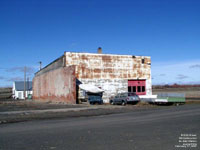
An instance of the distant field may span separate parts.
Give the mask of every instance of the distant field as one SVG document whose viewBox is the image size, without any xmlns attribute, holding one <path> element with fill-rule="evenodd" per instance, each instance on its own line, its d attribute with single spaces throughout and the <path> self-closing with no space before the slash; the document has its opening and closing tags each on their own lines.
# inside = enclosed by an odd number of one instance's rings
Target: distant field
<svg viewBox="0 0 200 150">
<path fill-rule="evenodd" d="M 186 87 L 184 88 L 166 88 L 154 89 L 153 87 L 153 94 L 164 93 L 184 93 L 186 97 L 186 100 L 200 100 L 200 87 Z"/>
<path fill-rule="evenodd" d="M 6 99 L 11 98 L 12 94 L 12 88 L 0 88 L 0 99 Z"/>
</svg>

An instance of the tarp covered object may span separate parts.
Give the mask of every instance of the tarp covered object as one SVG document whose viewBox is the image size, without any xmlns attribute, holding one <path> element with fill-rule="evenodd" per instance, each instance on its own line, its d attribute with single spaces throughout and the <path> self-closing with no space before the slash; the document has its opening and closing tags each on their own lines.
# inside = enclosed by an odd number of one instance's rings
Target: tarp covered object
<svg viewBox="0 0 200 150">
<path fill-rule="evenodd" d="M 85 92 L 96 93 L 101 93 L 105 90 L 103 90 L 93 85 L 89 84 L 80 84 L 79 86 L 81 89 L 87 91 Z"/>
</svg>

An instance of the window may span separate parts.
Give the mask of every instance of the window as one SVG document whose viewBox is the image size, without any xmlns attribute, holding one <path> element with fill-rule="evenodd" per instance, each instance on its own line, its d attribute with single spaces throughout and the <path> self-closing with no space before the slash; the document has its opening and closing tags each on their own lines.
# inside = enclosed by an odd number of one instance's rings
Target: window
<svg viewBox="0 0 200 150">
<path fill-rule="evenodd" d="M 145 86 L 142 86 L 142 92 L 145 92 Z"/>
<path fill-rule="evenodd" d="M 141 92 L 141 86 L 138 86 L 137 88 L 137 92 Z"/>
<path fill-rule="evenodd" d="M 135 94 L 136 90 L 136 86 L 133 86 L 133 91 Z"/>
<path fill-rule="evenodd" d="M 142 64 L 144 64 L 145 63 L 145 59 L 142 59 Z"/>
<path fill-rule="evenodd" d="M 146 95 L 146 85 L 145 87 L 146 83 L 146 80 L 142 79 L 138 80 L 140 79 L 136 80 L 128 80 L 128 84 L 127 91 L 131 93 L 134 93 L 138 95 Z M 145 62 L 145 59 L 144 60 Z"/>
<path fill-rule="evenodd" d="M 136 93 L 136 86 L 128 86 L 128 92 L 135 93 Z"/>
<path fill-rule="evenodd" d="M 132 89 L 131 91 L 132 87 L 130 86 L 128 86 L 128 92 L 132 92 Z"/>
<path fill-rule="evenodd" d="M 126 95 L 122 94 L 121 93 L 120 98 L 126 97 Z"/>
</svg>

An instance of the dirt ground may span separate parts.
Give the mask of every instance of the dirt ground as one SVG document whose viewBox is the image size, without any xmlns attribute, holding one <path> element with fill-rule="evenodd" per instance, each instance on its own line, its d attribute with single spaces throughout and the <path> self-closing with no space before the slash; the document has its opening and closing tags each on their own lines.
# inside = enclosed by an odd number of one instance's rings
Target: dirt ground
<svg viewBox="0 0 200 150">
<path fill-rule="evenodd" d="M 124 106 L 118 105 L 110 105 L 106 104 L 102 105 L 97 105 L 81 104 L 73 105 L 58 103 L 42 102 L 26 100 L 28 101 L 13 101 L 9 100 L 11 101 L 0 101 L 0 124 L 11 123 L 26 121 L 34 120 L 53 119 L 65 118 L 78 117 L 87 117 L 92 116 L 107 115 L 112 114 L 129 112 L 136 111 L 143 111 L 151 109 L 167 109 L 170 107 L 178 107 L 176 106 L 168 106 L 162 105 L 164 106 L 151 105 L 147 103 L 142 102 L 135 105 L 128 105 Z M 199 105 L 200 107 L 200 103 L 195 102 L 191 102 L 187 104 L 192 104 Z M 62 110 L 69 110 L 70 108 L 70 111 L 59 111 Z M 33 113 L 35 112 L 33 111 L 38 112 L 39 109 L 39 113 Z M 52 110 L 57 110 L 55 111 L 50 111 Z M 16 112 L 20 112 L 21 113 L 16 113 Z M 48 112 L 44 111 L 47 110 Z M 182 106 L 177 106 L 180 107 Z"/>
<path fill-rule="evenodd" d="M 144 110 L 146 109 L 159 107 L 154 105 L 150 105 L 146 103 L 140 103 L 136 105 L 128 105 L 124 106 L 118 105 L 111 105 L 107 104 L 101 105 L 89 105 L 88 103 L 71 105 L 63 103 L 57 103 L 45 102 L 30 100 L 1 100 L 0 103 L 0 124 L 3 123 L 11 123 L 25 121 L 32 120 L 49 119 L 53 119 L 71 117 L 85 117 L 90 116 L 107 115 L 117 113 L 129 112 L 133 110 L 137 110 L 140 109 Z M 33 113 L 35 112 L 33 111 L 38 112 L 38 110 L 42 110 L 37 113 Z M 64 111 L 62 110 L 71 110 L 69 111 Z M 50 111 L 52 110 L 57 110 L 55 111 Z M 47 110 L 48 112 L 44 111 Z"/>
<path fill-rule="evenodd" d="M 49 102 L 36 101 L 32 100 L 19 100 L 7 99 L 3 99 L 5 100 L 0 100 L 0 112 L 9 111 L 14 111 L 31 110 L 37 110 L 52 109 L 69 108 L 73 108 L 88 107 L 88 105 L 72 105 L 61 102 L 53 103 L 49 101 Z"/>
</svg>

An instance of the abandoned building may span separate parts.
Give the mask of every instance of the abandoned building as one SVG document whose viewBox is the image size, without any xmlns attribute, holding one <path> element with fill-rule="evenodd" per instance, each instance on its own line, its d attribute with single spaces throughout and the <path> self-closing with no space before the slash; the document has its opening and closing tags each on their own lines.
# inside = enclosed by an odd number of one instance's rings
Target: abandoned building
<svg viewBox="0 0 200 150">
<path fill-rule="evenodd" d="M 63 101 L 69 103 L 77 103 L 77 99 L 81 97 L 81 91 L 84 91 L 84 89 L 80 88 L 80 85 L 85 85 L 84 87 L 90 86 L 96 87 L 101 91 L 103 91 L 103 95 L 102 97 L 105 103 L 109 102 L 109 98 L 119 93 L 126 92 L 134 92 L 141 96 L 147 96 L 147 97 L 152 95 L 151 74 L 151 61 L 150 57 L 144 56 L 122 55 L 106 54 L 102 54 L 102 50 L 98 48 L 98 53 L 88 53 L 66 52 L 60 57 L 36 73 L 33 82 L 33 99 L 48 100 Z"/>
</svg>

